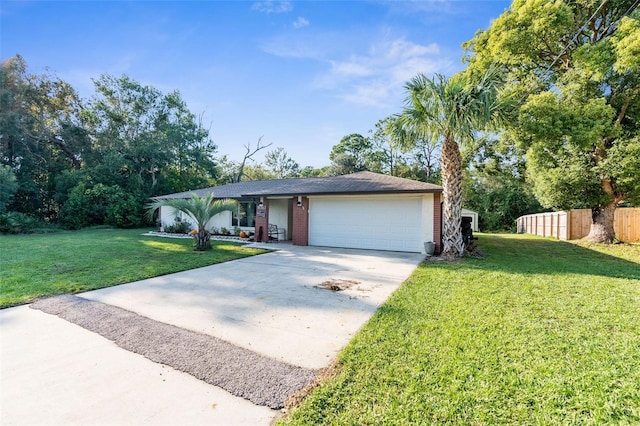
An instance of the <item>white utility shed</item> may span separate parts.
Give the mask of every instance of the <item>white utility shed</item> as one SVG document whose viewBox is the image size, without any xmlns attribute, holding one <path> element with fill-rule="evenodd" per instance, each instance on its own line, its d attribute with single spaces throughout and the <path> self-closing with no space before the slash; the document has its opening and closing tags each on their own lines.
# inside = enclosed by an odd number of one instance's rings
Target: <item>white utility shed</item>
<svg viewBox="0 0 640 426">
<path fill-rule="evenodd" d="M 472 224 L 472 230 L 475 232 L 479 232 L 478 223 L 478 213 L 474 211 L 464 208 L 462 208 L 462 216 L 465 217 L 463 216 L 471 217 L 472 219 L 471 226 Z"/>
</svg>

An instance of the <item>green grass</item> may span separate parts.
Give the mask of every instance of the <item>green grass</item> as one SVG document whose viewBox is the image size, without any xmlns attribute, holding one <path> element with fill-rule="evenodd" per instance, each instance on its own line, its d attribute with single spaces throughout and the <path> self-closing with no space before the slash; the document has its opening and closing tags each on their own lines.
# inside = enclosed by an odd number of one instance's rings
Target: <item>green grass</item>
<svg viewBox="0 0 640 426">
<path fill-rule="evenodd" d="M 80 231 L 25 235 L 0 235 L 0 308 L 21 304 L 45 296 L 66 293 L 74 293 L 106 287 L 170 273 L 187 270 L 258 254 L 266 251 L 246 248 L 237 243 L 212 241 L 213 249 L 205 252 L 192 251 L 192 239 L 173 239 L 143 236 L 145 229 L 119 230 L 108 228 L 81 230 Z"/>
<path fill-rule="evenodd" d="M 640 424 L 640 244 L 603 247 L 581 243 L 568 243 L 528 236 L 504 235 L 480 235 L 479 245 L 486 254 L 486 259 L 466 259 L 455 263 L 429 262 L 421 265 L 376 314 L 339 356 L 338 373 L 318 387 L 282 424 L 375 425 L 454 424 L 476 425 L 495 424 Z"/>
</svg>

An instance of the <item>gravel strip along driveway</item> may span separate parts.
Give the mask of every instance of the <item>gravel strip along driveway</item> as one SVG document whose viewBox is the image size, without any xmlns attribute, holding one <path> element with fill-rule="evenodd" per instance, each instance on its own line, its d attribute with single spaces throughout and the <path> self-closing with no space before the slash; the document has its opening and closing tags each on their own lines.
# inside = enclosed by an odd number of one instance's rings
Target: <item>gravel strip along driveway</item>
<svg viewBox="0 0 640 426">
<path fill-rule="evenodd" d="M 144 356 L 152 361 L 170 366 L 180 371 L 185 372 L 205 382 L 222 388 L 234 395 L 242 397 L 256 404 L 276 409 L 282 408 L 287 398 L 296 393 L 316 378 L 313 371 L 272 359 L 214 337 L 198 333 L 153 320 L 124 309 L 70 295 L 63 295 L 40 300 L 30 305 L 30 307 L 59 317 L 105 337 L 124 349 Z"/>
</svg>

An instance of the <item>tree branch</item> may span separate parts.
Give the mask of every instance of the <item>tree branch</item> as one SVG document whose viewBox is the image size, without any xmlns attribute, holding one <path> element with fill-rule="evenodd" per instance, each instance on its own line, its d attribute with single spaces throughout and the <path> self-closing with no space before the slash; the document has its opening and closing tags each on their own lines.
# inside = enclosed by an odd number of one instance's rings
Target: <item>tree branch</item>
<svg viewBox="0 0 640 426">
<path fill-rule="evenodd" d="M 627 98 L 626 96 L 625 102 L 622 106 L 620 111 L 616 120 L 616 124 L 619 126 L 626 115 L 626 113 L 630 105 L 632 100 L 637 96 L 640 95 L 640 88 L 636 88 Z"/>
<path fill-rule="evenodd" d="M 265 145 L 261 145 L 263 137 L 262 135 L 257 142 L 256 148 L 252 152 L 250 143 L 244 145 L 246 152 L 241 163 L 239 167 L 238 172 L 234 178 L 234 183 L 240 182 L 244 174 L 244 170 L 247 160 L 253 160 L 253 156 L 259 151 L 267 148 L 273 144 L 271 143 Z"/>
<path fill-rule="evenodd" d="M 77 170 L 81 168 L 81 164 L 79 159 L 77 158 L 75 153 L 65 144 L 63 139 L 58 137 L 57 135 L 50 135 L 48 138 L 49 142 L 62 150 L 67 158 L 72 161 L 73 167 Z"/>
</svg>

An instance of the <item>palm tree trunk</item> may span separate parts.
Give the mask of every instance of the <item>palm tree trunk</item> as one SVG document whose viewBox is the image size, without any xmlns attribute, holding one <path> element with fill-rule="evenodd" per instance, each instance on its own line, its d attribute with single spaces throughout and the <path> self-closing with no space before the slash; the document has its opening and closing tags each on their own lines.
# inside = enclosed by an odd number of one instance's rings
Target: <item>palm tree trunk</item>
<svg viewBox="0 0 640 426">
<path fill-rule="evenodd" d="M 462 160 L 458 145 L 450 135 L 445 135 L 445 138 L 441 154 L 441 159 L 444 203 L 443 206 L 443 250 L 441 255 L 446 258 L 454 258 L 461 257 L 464 253 L 464 245 L 462 237 L 461 228 L 462 190 Z"/>
<path fill-rule="evenodd" d="M 200 228 L 198 232 L 195 236 L 195 251 L 203 251 L 207 250 L 211 247 L 210 242 L 210 234 L 205 228 Z"/>
</svg>

